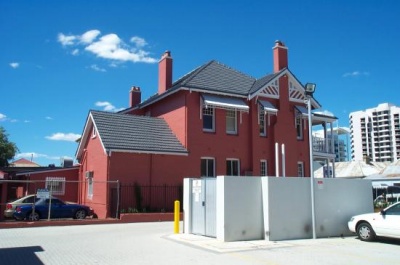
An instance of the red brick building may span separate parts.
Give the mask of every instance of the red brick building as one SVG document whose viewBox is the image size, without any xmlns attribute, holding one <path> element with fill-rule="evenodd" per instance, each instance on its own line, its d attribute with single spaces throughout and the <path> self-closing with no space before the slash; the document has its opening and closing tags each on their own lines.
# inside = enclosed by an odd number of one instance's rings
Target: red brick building
<svg viewBox="0 0 400 265">
<path fill-rule="evenodd" d="M 278 40 L 273 48 L 273 73 L 259 78 L 254 78 L 215 61 L 211 61 L 193 70 L 175 82 L 172 79 L 173 66 L 171 52 L 164 53 L 159 63 L 159 82 L 158 93 L 142 102 L 140 88 L 134 86 L 130 92 L 130 107 L 118 113 L 90 111 L 88 115 L 76 156 L 81 165 L 79 172 L 79 179 L 82 183 L 79 192 L 79 201 L 93 207 L 100 218 L 110 216 L 113 195 L 110 191 L 110 181 L 119 181 L 119 183 L 138 183 L 142 185 L 180 185 L 185 177 L 228 175 L 275 176 L 277 170 L 282 173 L 282 161 L 276 163 L 276 144 L 285 146 L 285 176 L 298 177 L 310 176 L 308 129 L 306 99 L 303 85 L 288 68 L 288 48 Z M 335 155 L 326 139 L 320 139 L 324 148 L 314 151 L 314 158 L 332 161 Z M 313 114 L 313 125 L 322 124 L 326 130 L 337 118 L 320 114 Z M 312 109 L 320 109 L 320 104 L 312 97 Z"/>
</svg>

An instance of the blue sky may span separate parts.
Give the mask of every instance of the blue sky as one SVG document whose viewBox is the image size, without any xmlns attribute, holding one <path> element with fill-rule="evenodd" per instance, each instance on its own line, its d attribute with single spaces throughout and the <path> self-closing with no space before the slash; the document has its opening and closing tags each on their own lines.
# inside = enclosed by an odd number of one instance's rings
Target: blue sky
<svg viewBox="0 0 400 265">
<path fill-rule="evenodd" d="M 1 0 L 0 5 L 0 29 L 2 41 L 0 60 L 0 125 L 9 133 L 9 140 L 17 144 L 20 151 L 15 159 L 24 157 L 44 166 L 51 164 L 60 165 L 60 157 L 74 158 L 77 146 L 76 140 L 81 134 L 90 109 L 115 111 L 129 106 L 128 94 L 131 86 L 140 86 L 143 100 L 157 92 L 158 60 L 164 51 L 170 50 L 174 61 L 174 80 L 203 64 L 213 59 L 256 78 L 272 72 L 272 48 L 276 39 L 283 41 L 289 49 L 289 68 L 303 84 L 313 82 L 317 84 L 316 98 L 323 107 L 322 111 L 329 111 L 339 118 L 339 126 L 348 127 L 349 112 L 375 107 L 380 103 L 387 102 L 400 106 L 399 90 L 400 56 L 400 0 L 374 1 L 370 0 L 324 1 L 298 0 L 276 1 L 223 0 L 205 1 L 161 1 L 156 0 L 136 1 L 87 1 Z"/>
</svg>

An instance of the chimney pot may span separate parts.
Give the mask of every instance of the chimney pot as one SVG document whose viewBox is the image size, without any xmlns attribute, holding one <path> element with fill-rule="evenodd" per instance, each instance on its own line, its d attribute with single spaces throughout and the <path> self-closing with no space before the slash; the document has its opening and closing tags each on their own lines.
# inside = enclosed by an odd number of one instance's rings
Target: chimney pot
<svg viewBox="0 0 400 265">
<path fill-rule="evenodd" d="M 130 92 L 130 98 L 129 96 L 130 102 L 130 106 L 131 108 L 137 106 L 141 101 L 141 94 L 140 87 L 132 86 Z"/>
<path fill-rule="evenodd" d="M 159 77 L 158 94 L 162 94 L 163 93 L 167 90 L 172 87 L 172 61 L 171 52 L 167 50 L 162 56 L 159 62 Z"/>
<path fill-rule="evenodd" d="M 273 48 L 273 59 L 274 73 L 278 72 L 284 68 L 288 67 L 288 49 L 282 41 L 278 40 L 275 41 L 275 45 Z"/>
</svg>

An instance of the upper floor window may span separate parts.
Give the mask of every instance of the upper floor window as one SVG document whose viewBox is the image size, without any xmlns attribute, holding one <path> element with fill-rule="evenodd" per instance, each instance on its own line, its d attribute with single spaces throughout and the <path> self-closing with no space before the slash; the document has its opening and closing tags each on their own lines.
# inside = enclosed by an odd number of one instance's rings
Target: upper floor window
<svg viewBox="0 0 400 265">
<path fill-rule="evenodd" d="M 92 134 L 92 138 L 95 138 L 97 135 L 96 129 L 93 125 Z"/>
<path fill-rule="evenodd" d="M 302 113 L 296 110 L 295 112 L 296 112 L 295 120 L 296 126 L 297 139 L 300 140 L 304 139 L 303 138 L 303 126 Z"/>
<path fill-rule="evenodd" d="M 215 173 L 214 158 L 201 158 L 201 176 L 204 177 L 215 177 Z"/>
<path fill-rule="evenodd" d="M 203 107 L 203 112 L 202 110 L 203 118 L 203 131 L 215 132 L 215 115 L 214 108 L 212 107 Z"/>
<path fill-rule="evenodd" d="M 227 159 L 226 162 L 226 175 L 229 176 L 239 176 L 240 168 L 239 160 L 235 159 Z"/>
<path fill-rule="evenodd" d="M 263 176 L 267 176 L 267 161 L 265 160 L 260 160 L 260 175 Z"/>
<path fill-rule="evenodd" d="M 260 136 L 266 136 L 266 131 L 265 114 L 264 107 L 259 104 L 259 109 L 258 107 L 259 114 L 258 112 L 259 118 L 259 132 Z"/>
<path fill-rule="evenodd" d="M 231 134 L 237 134 L 237 123 L 236 110 L 232 109 L 228 109 L 230 110 L 226 110 L 226 133 Z"/>
</svg>

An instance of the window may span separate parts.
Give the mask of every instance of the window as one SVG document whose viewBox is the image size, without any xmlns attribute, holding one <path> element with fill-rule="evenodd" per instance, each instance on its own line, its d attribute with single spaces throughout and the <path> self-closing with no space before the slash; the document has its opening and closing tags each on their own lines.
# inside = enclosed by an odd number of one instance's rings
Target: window
<svg viewBox="0 0 400 265">
<path fill-rule="evenodd" d="M 212 107 L 206 107 L 208 108 L 203 108 L 203 131 L 207 131 L 214 132 L 215 130 L 214 126 L 215 126 L 214 108 Z"/>
<path fill-rule="evenodd" d="M 92 138 L 95 138 L 97 134 L 96 131 L 96 129 L 93 125 L 92 134 Z"/>
<path fill-rule="evenodd" d="M 239 176 L 239 160 L 235 159 L 227 159 L 226 164 L 226 175 L 229 176 Z"/>
<path fill-rule="evenodd" d="M 236 110 L 226 110 L 226 132 L 229 134 L 236 134 L 237 132 L 237 125 Z"/>
<path fill-rule="evenodd" d="M 87 197 L 91 199 L 93 198 L 93 178 L 91 177 L 87 179 L 87 183 L 88 183 L 87 187 L 88 187 L 87 193 Z"/>
<path fill-rule="evenodd" d="M 260 160 L 260 175 L 263 176 L 267 176 L 267 161 L 265 160 Z"/>
<path fill-rule="evenodd" d="M 213 158 L 202 158 L 201 161 L 201 176 L 204 177 L 215 177 L 215 173 L 214 160 Z"/>
<path fill-rule="evenodd" d="M 302 113 L 296 110 L 296 126 L 297 138 L 298 140 L 302 140 L 303 138 L 303 126 L 302 117 Z"/>
<path fill-rule="evenodd" d="M 264 108 L 260 103 L 259 106 L 259 132 L 260 136 L 266 136 L 266 132 L 265 119 L 265 115 Z"/>
<path fill-rule="evenodd" d="M 297 163 L 298 173 L 298 177 L 304 177 L 304 166 L 303 162 L 299 162 Z"/>
<path fill-rule="evenodd" d="M 46 189 L 47 189 L 52 192 L 50 193 L 53 195 L 64 195 L 65 193 L 65 177 L 46 177 Z"/>
</svg>

